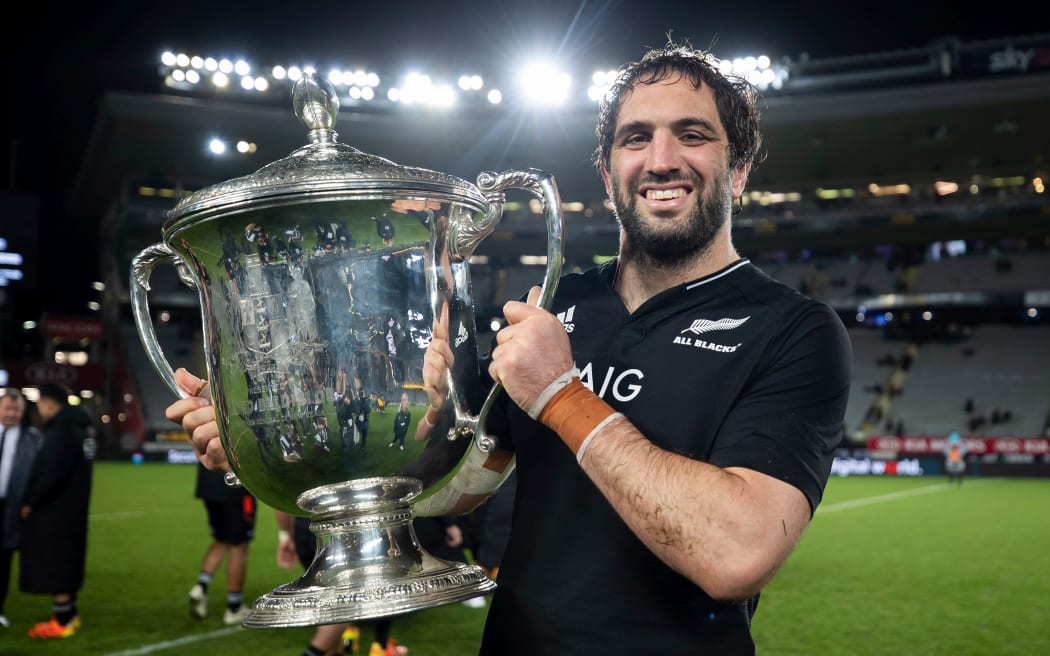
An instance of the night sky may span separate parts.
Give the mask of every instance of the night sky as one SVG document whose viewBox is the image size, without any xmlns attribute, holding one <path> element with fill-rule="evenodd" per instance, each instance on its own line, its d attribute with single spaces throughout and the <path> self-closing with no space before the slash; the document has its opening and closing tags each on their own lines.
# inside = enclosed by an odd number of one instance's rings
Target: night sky
<svg viewBox="0 0 1050 656">
<path fill-rule="evenodd" d="M 106 90 L 163 91 L 155 66 L 160 52 L 168 49 L 215 55 L 242 56 L 262 64 L 315 61 L 320 71 L 330 63 L 393 72 L 415 67 L 450 78 L 468 70 L 506 79 L 509 67 L 539 52 L 561 61 L 585 62 L 587 71 L 639 58 L 646 46 L 663 45 L 669 31 L 723 57 L 764 52 L 772 57 L 808 55 L 819 58 L 921 47 L 940 37 L 955 36 L 967 41 L 1050 31 L 1050 10 L 989 3 L 977 13 L 972 2 L 805 3 L 805 10 L 786 2 L 660 2 L 523 0 L 515 3 L 414 1 L 285 3 L 287 9 L 275 11 L 276 3 L 192 1 L 168 4 L 136 2 L 79 3 L 60 14 L 54 3 L 30 3 L 19 10 L 31 14 L 19 22 L 6 21 L 0 52 L 7 67 L 0 138 L 4 151 L 0 167 L 4 188 L 41 193 L 42 269 L 40 279 L 42 309 L 81 311 L 80 299 L 65 299 L 61 291 L 72 267 L 94 276 L 97 225 L 75 225 L 62 203 L 95 117 L 97 101 Z"/>
</svg>

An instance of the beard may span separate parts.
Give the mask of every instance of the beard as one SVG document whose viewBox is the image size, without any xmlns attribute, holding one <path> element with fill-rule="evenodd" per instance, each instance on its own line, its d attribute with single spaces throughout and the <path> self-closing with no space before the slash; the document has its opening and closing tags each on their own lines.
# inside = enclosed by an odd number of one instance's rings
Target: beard
<svg viewBox="0 0 1050 656">
<path fill-rule="evenodd" d="M 667 268 L 676 268 L 702 256 L 730 216 L 732 199 L 728 170 L 715 174 L 709 189 L 695 176 L 649 177 L 643 181 L 665 183 L 678 181 L 690 183 L 697 197 L 692 209 L 683 220 L 674 218 L 677 210 L 653 211 L 652 215 L 659 226 L 648 223 L 638 215 L 638 190 L 643 180 L 632 181 L 628 186 L 627 195 L 616 181 L 612 182 L 613 200 L 615 215 L 625 237 L 620 259 L 634 259 L 643 264 Z"/>
</svg>

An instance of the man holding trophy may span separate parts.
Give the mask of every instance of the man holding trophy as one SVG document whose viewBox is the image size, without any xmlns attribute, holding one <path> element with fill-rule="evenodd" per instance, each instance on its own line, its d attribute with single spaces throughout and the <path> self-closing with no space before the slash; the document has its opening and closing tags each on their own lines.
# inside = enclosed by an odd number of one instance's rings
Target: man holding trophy
<svg viewBox="0 0 1050 656">
<path fill-rule="evenodd" d="M 761 142 L 755 90 L 745 81 L 723 75 L 712 55 L 672 43 L 625 67 L 600 107 L 596 163 L 620 225 L 620 253 L 614 260 L 583 273 L 563 276 L 548 310 L 537 306 L 540 289 L 503 307 L 509 325 L 498 333 L 486 372 L 506 390 L 489 413 L 485 430 L 516 457 L 517 481 L 514 518 L 480 652 L 492 656 L 519 654 L 755 653 L 750 627 L 760 593 L 795 547 L 819 502 L 841 434 L 850 381 L 850 348 L 845 329 L 833 311 L 768 277 L 734 250 L 730 232 L 733 202 L 741 197 Z M 228 467 L 209 402 L 191 396 L 170 405 L 167 416 L 183 425 L 202 462 L 215 469 Z M 431 406 L 427 424 L 441 412 L 457 330 L 438 319 L 423 363 Z M 200 380 L 182 370 L 175 376 L 182 389 L 195 390 Z"/>
</svg>

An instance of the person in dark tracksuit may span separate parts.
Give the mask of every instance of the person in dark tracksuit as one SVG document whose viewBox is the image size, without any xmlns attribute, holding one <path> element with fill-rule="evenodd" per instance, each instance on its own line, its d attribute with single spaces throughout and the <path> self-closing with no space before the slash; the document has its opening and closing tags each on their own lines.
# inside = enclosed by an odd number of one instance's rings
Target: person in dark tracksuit
<svg viewBox="0 0 1050 656">
<path fill-rule="evenodd" d="M 88 514 L 96 446 L 92 419 L 82 410 L 67 403 L 71 392 L 56 383 L 41 386 L 37 409 L 44 425 L 44 439 L 25 493 L 21 513 L 23 520 L 19 587 L 24 593 L 52 595 L 53 601 L 53 618 L 37 624 L 29 632 L 30 637 L 43 639 L 71 637 L 81 625 L 77 605 L 77 595 L 84 582 L 87 546 Z"/>
</svg>

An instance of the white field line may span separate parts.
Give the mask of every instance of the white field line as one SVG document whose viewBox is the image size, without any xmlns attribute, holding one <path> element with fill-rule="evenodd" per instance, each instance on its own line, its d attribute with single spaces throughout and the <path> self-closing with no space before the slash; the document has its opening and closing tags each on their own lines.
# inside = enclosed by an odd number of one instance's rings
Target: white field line
<svg viewBox="0 0 1050 656">
<path fill-rule="evenodd" d="M 186 645 L 222 637 L 241 631 L 246 630 L 239 626 L 234 626 L 205 633 L 192 635 L 172 640 L 155 643 L 132 649 L 108 654 L 107 656 L 139 656 Z"/>
<path fill-rule="evenodd" d="M 127 511 L 125 512 L 101 513 L 92 514 L 88 517 L 90 521 L 107 521 L 127 519 L 136 519 L 142 517 L 145 513 L 142 511 Z"/>
<path fill-rule="evenodd" d="M 884 494 L 819 506 L 815 514 L 824 514 L 903 499 L 922 495 L 943 492 L 949 489 L 961 487 L 957 484 L 941 483 L 922 487 Z M 987 484 L 992 481 L 975 481 L 971 480 L 963 484 L 963 489 Z"/>
</svg>

